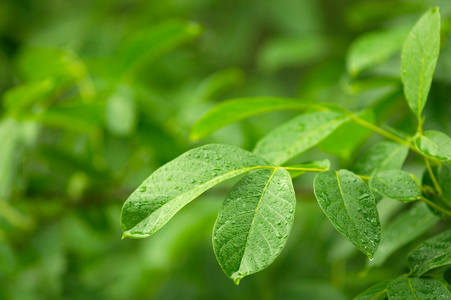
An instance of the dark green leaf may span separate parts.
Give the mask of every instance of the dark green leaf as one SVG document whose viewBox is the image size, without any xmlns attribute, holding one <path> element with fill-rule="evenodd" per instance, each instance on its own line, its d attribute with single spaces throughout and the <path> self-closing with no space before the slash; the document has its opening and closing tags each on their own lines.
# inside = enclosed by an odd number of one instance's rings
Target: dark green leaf
<svg viewBox="0 0 451 300">
<path fill-rule="evenodd" d="M 435 279 L 431 278 L 411 278 L 403 276 L 390 282 L 387 287 L 387 292 L 389 300 L 404 300 L 409 299 L 422 300 L 445 299 L 451 299 L 451 295 L 447 288 L 439 281 Z"/>
<path fill-rule="evenodd" d="M 373 261 L 369 261 L 369 265 L 373 267 L 382 265 L 390 255 L 403 246 L 417 238 L 424 233 L 435 224 L 436 224 L 439 219 L 429 211 L 425 204 L 421 203 L 418 203 L 409 210 L 400 215 L 386 227 L 382 227 L 382 232 L 381 241 L 377 252 L 375 253 Z"/>
<path fill-rule="evenodd" d="M 401 77 L 404 87 L 404 92 L 409 106 L 416 116 L 420 117 L 427 100 L 439 54 L 440 46 L 440 17 L 439 8 L 435 7 L 428 10 L 419 20 L 409 34 L 403 45 L 401 56 L 401 64 L 402 72 Z"/>
<path fill-rule="evenodd" d="M 213 236 L 213 245 L 216 257 L 224 272 L 237 284 L 243 277 L 262 270 L 274 261 L 285 245 L 293 223 L 296 201 L 293 187 L 289 173 L 280 167 L 270 170 L 258 170 L 245 177 L 235 185 L 228 195 L 220 211 L 214 227 Z"/>
<path fill-rule="evenodd" d="M 418 149 L 423 153 L 429 157 L 435 158 L 442 161 L 451 161 L 451 138 L 443 132 L 432 130 L 428 130 L 430 131 L 426 131 L 415 139 L 415 144 Z"/>
<path fill-rule="evenodd" d="M 145 180 L 124 204 L 122 209 L 121 222 L 124 237 L 142 238 L 150 236 L 164 225 L 182 208 L 205 191 L 222 181 L 229 179 L 245 172 L 268 166 L 264 160 L 246 151 L 233 146 L 212 144 L 190 150 L 157 170 Z"/>
<path fill-rule="evenodd" d="M 386 280 L 378 283 L 372 286 L 356 297 L 354 300 L 381 300 L 386 298 L 387 294 L 387 286 L 390 282 L 390 280 Z"/>
<path fill-rule="evenodd" d="M 314 192 L 320 206 L 335 228 L 346 237 L 364 253 L 369 257 L 372 258 L 379 244 L 381 227 L 374 197 L 365 183 L 360 178 L 350 171 L 344 170 L 338 171 L 328 171 L 320 173 L 314 178 Z"/>
<path fill-rule="evenodd" d="M 377 171 L 390 170 L 396 170 L 401 168 L 407 156 L 408 152 L 408 146 L 398 144 L 393 142 L 384 141 L 378 143 L 373 146 L 367 151 L 358 159 L 354 168 L 354 173 L 362 175 L 366 175 L 368 176 Z"/>
<path fill-rule="evenodd" d="M 438 267 L 446 265 L 451 264 L 451 230 L 449 230 L 444 232 L 429 239 L 421 244 L 413 251 L 409 255 L 407 259 L 408 265 L 412 272 L 408 275 L 415 276 L 420 276 L 432 269 Z"/>
<path fill-rule="evenodd" d="M 283 163 L 314 146 L 330 134 L 348 118 L 339 113 L 330 111 L 317 111 L 319 112 L 308 113 L 300 115 L 278 127 L 271 131 L 259 141 L 254 150 L 254 153 L 277 165 Z"/>
<path fill-rule="evenodd" d="M 259 97 L 255 98 L 242 98 L 225 101 L 215 106 L 198 120 L 193 126 L 191 133 L 191 140 L 198 140 L 207 136 L 220 128 L 225 126 L 247 118 L 253 116 L 273 111 L 284 110 L 292 110 L 305 109 L 309 107 L 315 106 L 315 104 L 304 102 L 294 100 L 296 99 L 269 97 Z"/>
<path fill-rule="evenodd" d="M 369 181 L 370 188 L 374 190 L 382 195 L 387 197 L 393 199 L 405 202 L 408 202 L 420 199 L 421 195 L 420 187 L 410 174 L 406 172 L 398 170 L 388 170 L 373 175 Z"/>
</svg>

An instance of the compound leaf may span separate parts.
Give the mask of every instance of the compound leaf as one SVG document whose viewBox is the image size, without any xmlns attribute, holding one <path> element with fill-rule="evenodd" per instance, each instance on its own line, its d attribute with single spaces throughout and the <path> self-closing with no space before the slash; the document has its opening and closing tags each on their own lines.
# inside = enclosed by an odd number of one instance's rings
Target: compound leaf
<svg viewBox="0 0 451 300">
<path fill-rule="evenodd" d="M 292 119 L 271 131 L 258 142 L 254 150 L 254 153 L 275 164 L 281 164 L 314 146 L 325 138 L 330 134 L 347 119 L 343 114 L 331 111 L 317 111 L 319 112 L 308 113 L 300 115 Z"/>
<path fill-rule="evenodd" d="M 415 276 L 420 276 L 432 269 L 438 267 L 446 265 L 451 264 L 451 230 L 448 230 L 429 239 L 421 244 L 413 251 L 409 255 L 407 259 L 408 265 L 412 272 L 408 275 Z"/>
<path fill-rule="evenodd" d="M 409 173 L 399 170 L 389 170 L 381 172 L 376 175 L 372 176 L 369 181 L 370 188 L 380 194 L 389 198 L 401 201 L 406 202 L 417 200 L 421 197 L 421 193 L 420 188 L 416 181 L 412 177 Z"/>
<path fill-rule="evenodd" d="M 320 206 L 335 228 L 346 237 L 364 253 L 369 257 L 372 258 L 379 244 L 380 238 L 381 227 L 377 210 L 375 199 L 368 187 L 357 175 L 347 170 L 341 170 L 339 171 L 328 171 L 320 173 L 314 178 L 314 192 Z"/>
<path fill-rule="evenodd" d="M 144 238 L 153 234 L 169 221 L 180 209 L 205 191 L 222 181 L 229 179 L 245 172 L 268 166 L 264 160 L 244 150 L 233 146 L 216 144 L 211 144 L 190 150 L 157 170 L 138 187 L 127 200 L 122 208 L 121 223 L 124 237 Z"/>
<path fill-rule="evenodd" d="M 273 262 L 285 245 L 293 223 L 296 201 L 293 187 L 289 173 L 280 167 L 270 170 L 259 170 L 251 173 L 236 184 L 227 196 L 220 211 L 214 227 L 213 236 L 213 247 L 218 261 L 225 274 L 237 284 L 244 277 L 250 274 L 255 273 L 263 269 Z"/>
<path fill-rule="evenodd" d="M 415 144 L 418 149 L 427 156 L 443 161 L 451 161 L 451 138 L 443 132 L 432 130 L 426 131 L 415 139 Z"/>
<path fill-rule="evenodd" d="M 401 56 L 401 64 L 402 72 L 401 77 L 404 87 L 404 92 L 409 106 L 416 116 L 420 117 L 427 100 L 439 54 L 440 42 L 440 17 L 439 8 L 435 7 L 428 10 L 419 20 L 409 34 L 403 45 Z"/>
<path fill-rule="evenodd" d="M 207 136 L 220 128 L 225 126 L 253 116 L 273 111 L 283 110 L 304 109 L 315 105 L 311 103 L 302 102 L 287 98 L 267 97 L 257 97 L 253 98 L 241 98 L 229 100 L 221 103 L 215 106 L 198 120 L 193 126 L 191 133 L 191 140 L 198 140 Z"/>
<path fill-rule="evenodd" d="M 439 281 L 433 278 L 411 278 L 403 276 L 390 282 L 387 287 L 387 292 L 389 300 L 395 300 L 416 299 L 420 300 L 433 299 L 451 299 L 451 295 L 447 288 Z"/>
</svg>

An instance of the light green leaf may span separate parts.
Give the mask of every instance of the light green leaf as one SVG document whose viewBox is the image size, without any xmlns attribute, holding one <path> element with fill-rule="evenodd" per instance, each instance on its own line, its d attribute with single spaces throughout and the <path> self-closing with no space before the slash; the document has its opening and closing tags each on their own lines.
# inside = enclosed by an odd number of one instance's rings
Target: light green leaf
<svg viewBox="0 0 451 300">
<path fill-rule="evenodd" d="M 418 277 L 422 275 L 428 271 L 434 268 L 442 266 L 451 264 L 451 230 L 448 230 L 429 239 L 421 244 L 413 251 L 408 255 L 407 262 L 411 271 L 410 276 L 414 276 Z"/>
<path fill-rule="evenodd" d="M 302 164 L 292 165 L 284 167 L 282 167 L 288 171 L 289 171 L 291 178 L 294 178 L 299 176 L 307 172 L 319 172 L 326 171 L 330 169 L 330 162 L 327 158 L 323 160 L 306 162 Z"/>
<path fill-rule="evenodd" d="M 432 130 L 427 131 L 423 132 L 423 134 L 417 137 L 414 142 L 417 148 L 423 153 L 429 157 L 435 158 L 442 161 L 451 161 L 451 138 L 443 132 Z"/>
<path fill-rule="evenodd" d="M 388 284 L 387 289 L 388 298 L 391 300 L 403 300 L 410 299 L 421 300 L 444 299 L 451 299 L 451 295 L 447 288 L 439 281 L 433 278 L 411 278 L 404 276 L 394 280 Z"/>
<path fill-rule="evenodd" d="M 364 175 L 368 176 L 377 171 L 402 169 L 401 168 L 407 156 L 408 152 L 408 146 L 398 144 L 393 142 L 384 141 L 378 143 L 373 146 L 360 157 L 357 161 L 353 171 L 357 174 Z"/>
<path fill-rule="evenodd" d="M 407 35 L 408 29 L 404 27 L 397 27 L 384 31 L 371 32 L 360 36 L 355 40 L 352 43 L 349 48 L 347 56 L 347 68 L 350 75 L 355 77 L 362 71 L 377 65 L 386 61 L 393 55 L 401 49 L 403 41 Z"/>
<path fill-rule="evenodd" d="M 325 138 L 335 130 L 335 129 L 348 119 L 340 113 L 329 111 L 317 111 L 319 112 L 308 113 L 300 115 L 292 119 L 271 131 L 258 142 L 254 150 L 254 153 L 275 164 L 281 164 L 314 146 Z"/>
<path fill-rule="evenodd" d="M 221 103 L 215 106 L 198 120 L 193 126 L 191 133 L 191 140 L 198 140 L 207 136 L 220 128 L 225 126 L 253 116 L 273 111 L 284 110 L 289 110 L 306 109 L 306 108 L 319 105 L 311 103 L 298 101 L 294 99 L 287 98 L 267 97 L 257 97 L 253 98 L 241 98 L 229 100 Z"/>
<path fill-rule="evenodd" d="M 357 176 L 353 173 L 347 170 L 342 170 L 338 171 L 328 171 L 317 174 L 314 180 L 314 192 L 320 206 L 335 228 L 369 257 L 372 258 L 379 244 L 381 227 L 374 197 L 366 184 Z"/>
<path fill-rule="evenodd" d="M 106 126 L 110 132 L 119 136 L 125 136 L 129 135 L 132 131 L 135 125 L 136 121 L 136 109 L 133 97 L 134 97 L 133 93 L 130 89 L 124 88 L 119 88 L 118 91 L 109 98 L 108 98 L 105 109 L 106 116 Z"/>
<path fill-rule="evenodd" d="M 378 283 L 372 286 L 357 296 L 354 300 L 381 300 L 386 298 L 387 294 L 387 286 L 390 282 L 390 280 L 386 280 Z"/>
<path fill-rule="evenodd" d="M 402 72 L 401 77 L 404 87 L 404 92 L 409 106 L 416 116 L 420 117 L 427 100 L 439 54 L 440 46 L 440 17 L 439 8 L 435 7 L 428 10 L 419 20 L 409 34 L 403 45 L 401 56 L 401 66 Z"/>
<path fill-rule="evenodd" d="M 370 178 L 369 183 L 370 188 L 375 191 L 386 197 L 404 202 L 408 202 L 420 199 L 421 195 L 421 191 L 418 184 L 409 173 L 403 171 L 397 170 L 389 170 L 378 173 Z"/>
<path fill-rule="evenodd" d="M 237 284 L 243 277 L 262 270 L 274 261 L 285 245 L 293 223 L 296 201 L 293 187 L 289 173 L 280 167 L 270 170 L 260 170 L 253 172 L 238 182 L 229 193 L 220 211 L 213 230 L 213 245 L 217 260 L 225 273 Z"/>
<path fill-rule="evenodd" d="M 382 232 L 381 241 L 378 250 L 375 254 L 373 260 L 368 263 L 370 267 L 381 266 L 390 255 L 403 246 L 425 233 L 431 227 L 438 222 L 439 218 L 430 212 L 424 203 L 418 203 L 409 210 L 400 215 L 386 227 L 382 227 Z"/>
<path fill-rule="evenodd" d="M 124 237 L 143 238 L 150 236 L 163 226 L 183 207 L 204 192 L 220 182 L 234 177 L 245 172 L 261 168 L 270 168 L 263 159 L 237 147 L 226 145 L 212 144 L 190 150 L 157 170 L 144 181 L 132 194 L 127 200 L 122 208 L 121 223 Z"/>
</svg>

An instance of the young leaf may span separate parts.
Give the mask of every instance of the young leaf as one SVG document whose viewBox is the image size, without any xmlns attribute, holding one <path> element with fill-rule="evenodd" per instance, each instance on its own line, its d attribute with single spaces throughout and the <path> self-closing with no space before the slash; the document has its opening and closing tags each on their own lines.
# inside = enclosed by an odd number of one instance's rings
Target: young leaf
<svg viewBox="0 0 451 300">
<path fill-rule="evenodd" d="M 433 278 L 411 278 L 403 276 L 390 282 L 387 287 L 387 292 L 389 300 L 395 300 L 416 299 L 420 300 L 439 299 L 451 299 L 451 295 L 447 288 L 439 281 Z"/>
<path fill-rule="evenodd" d="M 408 146 L 402 145 L 392 142 L 387 141 L 383 141 L 376 144 L 366 152 L 358 159 L 356 163 L 353 171 L 357 174 L 364 175 L 368 176 L 377 171 L 390 170 L 396 170 L 401 168 L 407 156 L 408 152 Z"/>
<path fill-rule="evenodd" d="M 405 202 L 408 202 L 420 199 L 421 195 L 420 188 L 418 184 L 412 177 L 409 173 L 403 171 L 397 170 L 389 170 L 381 172 L 376 175 L 372 176 L 369 181 L 369 185 L 371 189 L 389 198 Z"/>
<path fill-rule="evenodd" d="M 315 105 L 316 104 L 298 101 L 294 99 L 271 97 L 258 97 L 254 98 L 242 98 L 225 101 L 215 106 L 198 120 L 193 126 L 191 132 L 191 140 L 198 140 L 207 136 L 220 128 L 247 118 L 253 116 L 273 111 L 284 110 L 291 110 L 304 109 Z"/>
<path fill-rule="evenodd" d="M 414 113 L 420 118 L 423 109 L 427 100 L 439 54 L 440 44 L 440 17 L 439 8 L 435 7 L 428 10 L 419 20 L 409 34 L 403 45 L 401 56 L 401 66 L 402 72 L 401 77 L 404 87 L 404 92 L 409 106 Z"/>
<path fill-rule="evenodd" d="M 374 256 L 373 261 L 369 262 L 369 266 L 374 267 L 382 265 L 390 255 L 400 248 L 418 237 L 424 233 L 435 224 L 436 224 L 439 219 L 433 214 L 429 210 L 424 203 L 418 203 L 409 210 L 400 215 L 391 223 L 386 227 L 382 228 L 382 232 L 381 241 L 378 250 Z"/>
<path fill-rule="evenodd" d="M 444 232 L 429 239 L 421 244 L 413 251 L 408 255 L 407 262 L 411 271 L 410 276 L 420 276 L 432 269 L 438 267 L 446 265 L 451 264 L 451 230 L 449 230 Z"/>
<path fill-rule="evenodd" d="M 386 298 L 387 292 L 387 286 L 390 282 L 390 280 L 386 280 L 378 283 L 372 286 L 357 296 L 354 300 L 381 300 Z"/>
<path fill-rule="evenodd" d="M 329 111 L 319 111 L 300 115 L 278 127 L 271 131 L 257 143 L 254 153 L 275 164 L 281 164 L 314 146 L 330 134 L 340 125 L 348 119 L 340 113 Z"/>
<path fill-rule="evenodd" d="M 320 173 L 314 178 L 314 192 L 320 206 L 335 228 L 369 257 L 372 258 L 379 244 L 381 227 L 374 197 L 366 184 L 357 176 L 353 173 L 347 170 L 342 170 L 338 171 L 328 171 Z"/>
<path fill-rule="evenodd" d="M 326 171 L 330 169 L 330 162 L 327 158 L 323 160 L 307 162 L 306 162 L 302 164 L 292 165 L 284 167 L 282 167 L 288 171 L 289 171 L 291 178 L 294 178 L 299 176 L 307 172 L 319 172 Z"/>
<path fill-rule="evenodd" d="M 432 130 L 426 131 L 415 139 L 415 144 L 418 149 L 427 156 L 443 161 L 451 161 L 451 138 L 443 132 Z"/>
<path fill-rule="evenodd" d="M 220 211 L 214 227 L 213 236 L 213 246 L 216 257 L 225 274 L 237 284 L 243 277 L 262 270 L 274 261 L 285 245 L 293 223 L 296 201 L 293 187 L 289 173 L 280 167 L 270 170 L 259 170 L 250 174 L 237 183 L 229 193 Z"/>
<path fill-rule="evenodd" d="M 190 150 L 157 170 L 138 187 L 127 200 L 122 208 L 121 223 L 124 237 L 143 238 L 150 236 L 164 225 L 184 206 L 204 192 L 218 183 L 248 171 L 267 167 L 267 163 L 262 159 L 246 151 L 233 146 L 212 144 Z"/>
</svg>

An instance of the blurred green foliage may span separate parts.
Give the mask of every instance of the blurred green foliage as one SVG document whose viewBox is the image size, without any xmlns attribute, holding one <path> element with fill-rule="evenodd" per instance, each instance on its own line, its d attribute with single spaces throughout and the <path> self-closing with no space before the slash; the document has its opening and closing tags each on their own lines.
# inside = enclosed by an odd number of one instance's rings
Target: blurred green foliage
<svg viewBox="0 0 451 300">
<path fill-rule="evenodd" d="M 429 101 L 425 109 L 428 128 L 451 132 L 451 106 L 448 98 L 451 91 L 451 3 L 447 0 L 386 0 L 382 1 L 326 0 L 173 1 L 105 0 L 64 1 L 60 0 L 5 0 L 0 3 L 0 239 L 0 299 L 350 299 L 375 282 L 394 278 L 407 269 L 402 257 L 417 245 L 408 238 L 382 262 L 372 265 L 332 228 L 313 198 L 311 176 L 305 175 L 294 181 L 298 199 L 298 209 L 292 234 L 280 257 L 266 270 L 246 279 L 237 287 L 225 277 L 215 259 L 211 244 L 211 231 L 218 209 L 230 183 L 225 183 L 204 195 L 181 212 L 159 232 L 147 240 L 120 240 L 119 214 L 124 199 L 156 168 L 192 147 L 209 142 L 219 142 L 249 149 L 269 130 L 295 113 L 277 112 L 256 117 L 221 129 L 207 139 L 195 142 L 189 139 L 190 129 L 197 119 L 214 104 L 226 98 L 253 96 L 296 97 L 303 100 L 336 103 L 353 110 L 373 105 L 376 114 L 364 116 L 379 121 L 394 113 L 390 123 L 407 132 L 415 132 L 415 120 L 400 95 L 400 52 L 402 40 L 420 15 L 429 7 L 440 5 L 442 20 L 442 48 Z M 302 161 L 324 158 L 323 151 L 340 157 L 332 160 L 336 167 L 351 167 L 362 146 L 345 142 L 349 132 L 363 140 L 369 138 L 369 132 L 349 126 L 341 129 L 335 137 L 303 155 Z M 392 221 L 393 212 L 403 207 L 382 201 L 379 206 L 382 221 Z M 416 158 L 409 158 L 406 168 L 420 177 L 422 170 Z M 424 240 L 445 225 L 439 223 L 421 233 Z"/>
</svg>

